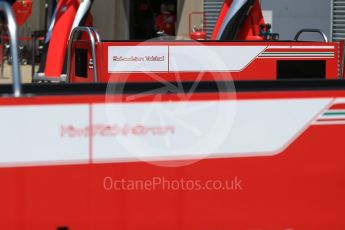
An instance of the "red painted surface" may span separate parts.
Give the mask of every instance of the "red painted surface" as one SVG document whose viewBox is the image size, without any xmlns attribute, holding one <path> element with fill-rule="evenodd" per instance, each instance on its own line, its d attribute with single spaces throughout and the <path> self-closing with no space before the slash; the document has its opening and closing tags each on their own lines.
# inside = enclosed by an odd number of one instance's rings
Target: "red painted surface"
<svg viewBox="0 0 345 230">
<path fill-rule="evenodd" d="M 61 76 L 66 54 L 67 48 L 67 44 L 75 16 L 80 3 L 78 0 L 62 0 L 58 2 L 57 9 L 58 9 L 54 28 L 51 35 L 51 38 L 47 55 L 47 61 L 45 67 L 45 74 L 47 78 L 58 78 Z"/>
<path fill-rule="evenodd" d="M 345 192 L 345 162 L 342 136 L 345 131 L 345 125 L 325 125 L 323 126 L 311 126 L 280 155 L 269 157 L 258 157 L 204 160 L 183 168 L 163 168 L 140 162 L 134 163 L 47 167 L 36 167 L 0 169 L 1 188 L 0 193 L 0 229 L 34 229 L 55 229 L 59 226 L 67 226 L 72 229 L 345 229 L 345 201 L 342 196 Z M 160 190 L 150 191 L 108 191 L 104 189 L 103 182 L 106 177 L 131 180 L 149 180 L 155 177 L 163 177 L 169 180 L 189 179 L 205 181 L 210 180 L 228 180 L 237 177 L 242 181 L 243 190 L 231 191 L 185 191 L 181 190 L 173 191 Z M 104 96 L 59 96 L 15 99 L 0 98 L 0 106 L 56 104 L 93 103 L 104 103 Z M 310 98 L 331 98 L 344 97 L 345 93 L 341 91 L 309 91 L 311 92 L 238 93 L 239 100 L 259 99 Z M 198 94 L 190 100 L 214 100 L 220 97 L 216 94 Z M 176 95 L 165 95 L 162 100 L 178 100 Z M 120 95 L 113 100 L 123 100 Z M 45 141 L 42 136 L 38 141 Z M 342 108 L 341 103 L 335 106 Z M 142 100 L 152 100 L 152 98 L 146 98 Z"/>
<path fill-rule="evenodd" d="M 195 32 L 191 32 L 190 34 L 190 38 L 193 40 L 197 40 L 195 41 L 202 40 L 206 40 L 207 36 L 206 32 L 202 31 L 197 31 Z"/>
<path fill-rule="evenodd" d="M 245 20 L 238 33 L 236 40 L 253 40 L 255 37 L 260 35 L 260 25 L 264 25 L 266 23 L 265 22 L 261 8 L 260 1 L 256 0 L 254 4 L 250 10 L 250 12 L 246 20 Z M 257 40 L 263 40 L 261 39 L 263 38 L 259 39 Z"/>
<path fill-rule="evenodd" d="M 219 33 L 221 27 L 227 14 L 230 9 L 231 5 L 233 1 L 234 0 L 226 0 L 219 15 L 217 22 L 216 22 L 214 30 L 212 35 L 211 40 L 216 40 Z"/>
<path fill-rule="evenodd" d="M 255 0 L 253 5 L 248 13 L 247 17 L 244 21 L 240 28 L 236 37 L 234 40 L 262 40 L 262 38 L 258 37 L 260 34 L 260 25 L 264 25 L 265 23 L 261 8 L 260 1 L 256 0 Z M 220 13 L 220 15 L 214 29 L 211 40 L 217 40 L 221 27 L 227 15 L 231 9 L 233 1 L 234 0 L 226 0 Z"/>
</svg>

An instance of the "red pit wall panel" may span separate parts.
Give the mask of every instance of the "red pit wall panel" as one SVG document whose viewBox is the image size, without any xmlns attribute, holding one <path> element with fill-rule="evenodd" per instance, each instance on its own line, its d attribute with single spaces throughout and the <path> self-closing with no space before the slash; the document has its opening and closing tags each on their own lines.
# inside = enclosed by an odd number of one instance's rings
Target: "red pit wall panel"
<svg viewBox="0 0 345 230">
<path fill-rule="evenodd" d="M 0 168 L 0 180 L 2 185 L 0 192 L 0 228 L 13 230 L 32 229 L 55 229 L 59 226 L 67 226 L 72 229 L 219 229 L 344 229 L 345 202 L 343 198 L 345 191 L 345 165 L 343 137 L 345 130 L 345 124 L 312 124 L 296 139 L 280 153 L 274 156 L 213 159 L 206 159 L 188 166 L 177 168 L 167 168 L 141 162 L 32 167 L 20 167 Z M 170 180 L 188 179 L 206 181 L 212 179 L 223 180 L 239 177 L 243 182 L 243 190 L 235 191 L 164 191 L 160 190 L 150 191 L 106 191 L 102 184 L 105 177 L 130 180 L 146 180 L 156 177 L 163 177 Z M 344 108 L 344 92 L 316 92 L 248 93 L 241 93 L 237 95 L 239 103 L 254 100 L 268 100 L 281 101 L 294 99 L 299 100 L 308 99 L 315 100 L 326 99 L 332 101 L 325 111 Z M 17 99 L 0 98 L 0 106 L 8 108 L 21 106 L 76 105 L 96 106 L 104 103 L 104 96 L 94 96 L 56 97 L 44 97 Z M 190 100 L 206 101 L 218 100 L 219 95 L 202 94 L 193 96 Z M 179 101 L 178 97 L 171 95 L 162 97 L 162 101 Z M 37 143 L 45 143 L 45 134 L 37 137 Z M 149 97 L 136 102 L 143 102 L 153 100 Z M 1 149 L 2 158 L 6 153 L 6 149 Z M 120 97 L 113 100 L 118 102 Z"/>
<path fill-rule="evenodd" d="M 338 56 L 339 54 L 338 43 L 302 42 L 208 42 L 201 43 L 193 42 L 146 42 L 142 43 L 136 42 L 103 42 L 98 44 L 97 49 L 97 63 L 99 72 L 98 77 L 100 82 L 140 82 L 165 81 L 194 81 L 197 79 L 202 81 L 225 80 L 275 80 L 277 77 L 277 60 L 326 60 L 326 79 L 338 79 L 339 74 L 338 71 L 339 67 Z M 154 49 L 154 47 L 160 47 L 167 50 L 165 60 L 167 62 L 164 70 L 159 70 L 149 67 L 147 71 L 136 71 L 134 66 L 146 67 L 146 63 L 127 63 L 127 68 L 113 72 L 108 67 L 115 64 L 109 54 L 108 56 L 109 49 L 121 49 L 122 55 L 115 52 L 113 53 L 122 57 L 125 54 L 123 50 L 127 49 L 131 57 L 136 54 L 138 56 L 146 54 L 144 53 L 136 53 L 136 49 L 140 49 L 140 47 L 145 47 L 149 49 Z M 173 69 L 174 50 L 180 48 L 185 46 L 186 50 L 198 47 L 201 49 L 188 51 L 183 60 L 176 57 L 177 61 L 182 60 L 177 64 L 177 70 Z M 93 72 L 89 70 L 89 74 L 87 79 L 74 76 L 74 59 L 72 62 L 72 82 L 90 82 L 93 78 Z M 194 69 L 178 68 L 188 61 L 192 64 L 200 62 L 200 67 L 196 64 Z M 230 49 L 228 53 L 220 55 L 216 47 L 221 47 L 225 49 Z M 87 48 L 89 45 L 85 42 L 78 42 L 75 46 Z M 264 47 L 261 49 L 250 51 L 256 47 Z M 206 65 L 210 65 L 211 70 L 207 69 Z M 91 58 L 90 49 L 89 47 L 89 58 Z M 116 70 L 117 66 L 112 68 Z M 229 69 L 235 69 L 230 72 Z M 280 56 L 276 56 L 277 52 Z"/>
</svg>

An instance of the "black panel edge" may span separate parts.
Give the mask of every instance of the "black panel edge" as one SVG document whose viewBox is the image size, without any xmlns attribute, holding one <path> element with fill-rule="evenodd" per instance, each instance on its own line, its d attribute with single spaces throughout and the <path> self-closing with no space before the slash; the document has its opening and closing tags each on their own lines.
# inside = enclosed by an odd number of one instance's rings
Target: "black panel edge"
<svg viewBox="0 0 345 230">
<path fill-rule="evenodd" d="M 167 92 L 166 85 L 159 83 L 132 83 L 122 84 L 118 83 L 102 84 L 23 84 L 23 90 L 25 94 L 40 95 L 106 95 L 107 89 L 112 88 L 107 93 L 116 94 L 144 94 L 153 90 L 158 93 L 169 94 L 190 92 L 188 91 L 194 86 L 195 82 L 187 82 L 182 83 L 183 89 L 178 87 L 173 90 Z M 233 92 L 266 92 L 295 91 L 345 91 L 345 80 L 307 80 L 291 81 L 280 80 L 276 81 L 248 81 L 226 82 L 199 82 L 194 92 L 199 93 Z M 0 95 L 11 94 L 12 90 L 12 85 L 0 85 Z M 178 83 L 170 83 L 176 85 Z"/>
</svg>

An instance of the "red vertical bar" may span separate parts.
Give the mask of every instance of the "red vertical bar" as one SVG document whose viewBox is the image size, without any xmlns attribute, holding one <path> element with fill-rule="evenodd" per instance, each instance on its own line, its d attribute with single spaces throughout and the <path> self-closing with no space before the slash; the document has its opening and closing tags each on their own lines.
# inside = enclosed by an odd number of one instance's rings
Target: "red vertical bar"
<svg viewBox="0 0 345 230">
<path fill-rule="evenodd" d="M 49 48 L 48 50 L 45 71 L 44 71 L 47 78 L 60 78 L 62 73 L 67 49 L 67 45 L 73 22 L 79 6 L 79 0 L 63 0 L 58 2 L 58 15 L 56 16 L 56 20 L 54 28 L 52 32 Z"/>
<path fill-rule="evenodd" d="M 345 41 L 343 40 L 341 40 L 339 44 L 340 48 L 339 46 L 340 54 L 340 66 L 341 74 L 340 72 L 341 76 L 339 76 L 343 79 L 345 79 Z"/>
<path fill-rule="evenodd" d="M 225 2 L 221 11 L 219 15 L 219 17 L 214 29 L 211 39 L 212 40 L 216 40 L 219 33 L 220 29 L 229 10 L 232 4 L 233 0 L 225 0 Z"/>
</svg>

